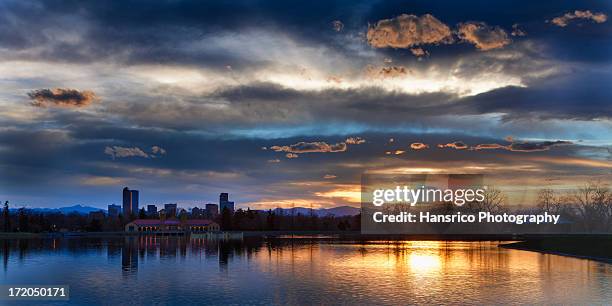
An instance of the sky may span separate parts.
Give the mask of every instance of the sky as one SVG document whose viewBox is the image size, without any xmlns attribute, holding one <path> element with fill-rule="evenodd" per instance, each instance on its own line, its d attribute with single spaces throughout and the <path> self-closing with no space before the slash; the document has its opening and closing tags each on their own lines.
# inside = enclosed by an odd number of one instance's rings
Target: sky
<svg viewBox="0 0 612 306">
<path fill-rule="evenodd" d="M 112 203 L 120 204 L 122 187 L 140 190 L 140 204 L 176 203 L 186 208 L 218 201 L 218 193 L 227 191 L 239 207 L 255 209 L 298 206 L 311 207 L 359 206 L 360 175 L 366 173 L 480 173 L 494 177 L 499 187 L 521 189 L 552 187 L 566 190 L 593 180 L 609 182 L 612 171 L 612 43 L 611 2 L 599 1 L 516 2 L 456 1 L 18 1 L 0 1 L 0 201 L 9 200 L 13 206 L 56 207 L 80 204 L 103 208 Z"/>
</svg>

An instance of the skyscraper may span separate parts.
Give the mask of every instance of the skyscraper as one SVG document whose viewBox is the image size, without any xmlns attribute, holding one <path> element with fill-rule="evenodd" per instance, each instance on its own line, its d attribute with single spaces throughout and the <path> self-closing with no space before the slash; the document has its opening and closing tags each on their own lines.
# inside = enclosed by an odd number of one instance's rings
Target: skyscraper
<svg viewBox="0 0 612 306">
<path fill-rule="evenodd" d="M 139 212 L 139 191 L 137 190 L 130 190 L 131 200 L 131 210 L 133 214 L 138 214 Z"/>
<path fill-rule="evenodd" d="M 123 190 L 123 214 L 126 218 L 127 217 L 131 216 L 133 214 L 137 214 L 138 212 L 139 200 L 139 194 L 138 190 L 131 190 L 127 187 L 126 186 Z"/>
<path fill-rule="evenodd" d="M 122 204 L 123 208 L 123 216 L 127 218 L 128 217 L 130 216 L 132 212 L 131 207 L 132 209 L 131 199 L 131 195 L 130 191 L 128 187 L 125 187 L 123 190 L 123 200 Z"/>
<path fill-rule="evenodd" d="M 235 211 L 234 210 L 234 202 L 230 201 L 229 200 L 229 194 L 227 193 L 221 193 L 220 195 L 219 206 L 221 213 L 226 208 L 231 212 Z"/>
</svg>

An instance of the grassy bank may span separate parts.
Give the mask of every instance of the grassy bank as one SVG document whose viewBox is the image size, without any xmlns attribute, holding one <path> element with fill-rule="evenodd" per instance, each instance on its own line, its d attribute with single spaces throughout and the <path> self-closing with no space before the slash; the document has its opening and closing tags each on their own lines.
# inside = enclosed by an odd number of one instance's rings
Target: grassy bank
<svg viewBox="0 0 612 306">
<path fill-rule="evenodd" d="M 612 237 L 608 236 L 596 237 L 591 237 L 585 236 L 583 237 L 553 237 L 538 239 L 533 239 L 512 243 L 500 245 L 500 247 L 522 250 L 567 256 L 590 259 L 612 263 Z"/>
</svg>

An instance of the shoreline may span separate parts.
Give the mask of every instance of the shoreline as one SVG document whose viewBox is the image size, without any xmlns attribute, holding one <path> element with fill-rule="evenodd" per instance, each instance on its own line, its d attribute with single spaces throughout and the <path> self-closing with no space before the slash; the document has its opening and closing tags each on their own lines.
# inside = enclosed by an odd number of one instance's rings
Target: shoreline
<svg viewBox="0 0 612 306">
<path fill-rule="evenodd" d="M 512 249 L 525 251 L 536 252 L 543 254 L 547 254 L 571 257 L 575 258 L 586 259 L 612 264 L 612 238 L 608 237 L 603 237 L 591 236 L 589 237 L 553 237 L 515 242 L 504 244 L 500 244 L 499 247 L 508 249 Z"/>
</svg>

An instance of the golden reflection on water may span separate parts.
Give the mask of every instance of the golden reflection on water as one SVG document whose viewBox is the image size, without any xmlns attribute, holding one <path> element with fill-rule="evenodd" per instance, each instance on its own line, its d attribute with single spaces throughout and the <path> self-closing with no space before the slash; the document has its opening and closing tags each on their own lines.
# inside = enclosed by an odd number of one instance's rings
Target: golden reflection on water
<svg viewBox="0 0 612 306">
<path fill-rule="evenodd" d="M 612 265 L 573 258 L 500 248 L 497 242 L 403 241 L 399 242 L 375 242 L 363 244 L 316 244 L 295 246 L 270 251 L 255 258 L 266 272 L 285 278 L 289 281 L 307 279 L 317 283 L 321 290 L 331 291 L 342 296 L 348 292 L 365 296 L 378 303 L 396 302 L 400 304 L 417 302 L 468 303 L 572 303 L 599 302 L 604 294 L 604 300 L 612 301 L 612 295 L 607 288 L 612 282 Z"/>
</svg>

